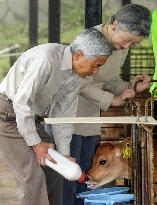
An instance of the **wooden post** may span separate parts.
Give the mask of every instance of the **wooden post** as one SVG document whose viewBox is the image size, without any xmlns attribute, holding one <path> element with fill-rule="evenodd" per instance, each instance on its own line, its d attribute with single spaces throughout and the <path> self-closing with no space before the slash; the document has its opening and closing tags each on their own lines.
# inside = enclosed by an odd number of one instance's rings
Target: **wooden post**
<svg viewBox="0 0 157 205">
<path fill-rule="evenodd" d="M 57 43 L 60 43 L 60 0 L 49 0 L 49 12 L 48 29 L 48 42 L 55 43 L 53 42 Z"/>
<path fill-rule="evenodd" d="M 30 48 L 36 46 L 38 43 L 38 0 L 29 0 L 29 46 Z"/>
</svg>

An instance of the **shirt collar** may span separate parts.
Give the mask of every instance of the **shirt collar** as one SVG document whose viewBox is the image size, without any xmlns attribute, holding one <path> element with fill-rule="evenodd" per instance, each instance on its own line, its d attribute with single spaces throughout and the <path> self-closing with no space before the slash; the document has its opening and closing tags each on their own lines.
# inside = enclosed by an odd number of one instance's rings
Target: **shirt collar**
<svg viewBox="0 0 157 205">
<path fill-rule="evenodd" d="M 70 46 L 67 46 L 64 51 L 63 53 L 63 57 L 61 67 L 60 71 L 61 70 L 70 70 L 68 69 L 72 70 L 72 54 L 70 50 Z"/>
</svg>

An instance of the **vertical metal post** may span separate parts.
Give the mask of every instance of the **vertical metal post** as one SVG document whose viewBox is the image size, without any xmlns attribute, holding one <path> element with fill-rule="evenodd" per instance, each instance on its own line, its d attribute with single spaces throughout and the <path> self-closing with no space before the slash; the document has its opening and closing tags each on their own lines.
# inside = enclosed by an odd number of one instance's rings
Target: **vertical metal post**
<svg viewBox="0 0 157 205">
<path fill-rule="evenodd" d="M 148 185 L 147 189 L 148 191 L 148 195 L 149 205 L 155 204 L 154 203 L 154 192 L 155 194 L 154 189 L 154 170 L 155 172 L 154 167 L 154 140 L 153 131 L 153 127 L 149 127 L 151 128 L 148 128 L 147 135 L 147 153 L 148 169 L 147 171 L 149 175 L 148 181 Z"/>
<path fill-rule="evenodd" d="M 29 0 L 29 46 L 30 48 L 37 45 L 38 43 L 38 0 Z"/>
<path fill-rule="evenodd" d="M 141 139 L 141 173 L 139 173 L 139 177 L 141 177 L 141 200 L 140 204 L 143 205 L 148 205 L 148 163 L 147 156 L 148 158 L 147 154 L 148 156 L 147 149 L 147 138 L 145 130 L 143 129 L 140 135 Z"/>
<path fill-rule="evenodd" d="M 86 0 L 85 3 L 85 28 L 89 28 L 102 23 L 102 0 Z"/>
<path fill-rule="evenodd" d="M 130 70 L 131 72 L 130 65 L 130 51 L 129 51 L 124 63 L 122 69 L 122 79 L 125 81 L 130 81 L 130 76 L 131 78 L 130 73 L 131 73 Z"/>
<path fill-rule="evenodd" d="M 130 51 L 129 51 L 126 59 L 123 66 L 122 71 L 122 79 L 126 81 L 130 81 Z M 127 5 L 125 4 L 130 4 L 131 2 L 131 0 L 122 0 L 122 6 Z"/>
<path fill-rule="evenodd" d="M 140 160 L 139 145 L 139 141 L 138 137 L 139 135 L 139 131 L 137 125 L 132 125 L 131 130 L 132 139 L 133 145 L 133 150 L 132 165 L 133 171 L 132 176 L 133 174 L 132 179 L 133 193 L 135 194 L 135 198 L 134 205 L 139 205 L 141 200 L 141 188 L 140 190 L 141 180 L 140 173 L 141 171 L 140 166 L 140 162 L 141 158 Z"/>
<path fill-rule="evenodd" d="M 60 42 L 60 0 L 49 0 L 49 11 L 48 28 L 48 42 L 55 43 L 53 42 L 58 43 Z"/>
<path fill-rule="evenodd" d="M 131 0 L 122 0 L 122 5 L 130 4 L 131 2 Z"/>
</svg>

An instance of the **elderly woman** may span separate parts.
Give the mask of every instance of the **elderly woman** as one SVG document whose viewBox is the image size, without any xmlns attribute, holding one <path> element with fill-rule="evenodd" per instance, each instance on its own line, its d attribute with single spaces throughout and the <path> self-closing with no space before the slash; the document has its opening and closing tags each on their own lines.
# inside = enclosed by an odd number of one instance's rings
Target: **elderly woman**
<svg viewBox="0 0 157 205">
<path fill-rule="evenodd" d="M 94 27 L 101 32 L 108 40 L 109 43 L 113 46 L 114 50 L 112 55 L 108 59 L 106 63 L 101 68 L 95 76 L 88 78 L 84 79 L 82 83 L 84 87 L 81 92 L 79 99 L 77 116 L 81 117 L 88 116 L 100 116 L 100 108 L 105 111 L 107 111 L 110 105 L 114 106 L 118 106 L 123 104 L 127 94 L 129 99 L 135 95 L 131 91 L 133 91 L 134 83 L 138 80 L 142 80 L 137 86 L 135 92 L 141 92 L 149 86 L 149 77 L 146 75 L 141 75 L 136 77 L 132 83 L 123 81 L 119 78 L 120 69 L 124 62 L 128 52 L 129 48 L 133 47 L 149 36 L 151 24 L 151 15 L 149 10 L 143 6 L 135 4 L 128 4 L 119 9 L 115 15 L 110 18 L 107 24 L 101 24 Z M 76 135 L 73 135 L 73 139 L 71 145 L 71 154 L 81 166 L 84 171 L 88 170 L 91 164 L 91 159 L 95 151 L 95 146 L 99 143 L 100 139 L 100 126 L 97 124 L 83 124 L 77 125 L 76 123 L 75 130 Z M 83 185 L 79 185 L 75 183 L 71 183 L 65 182 L 66 183 L 64 191 L 64 205 L 79 205 L 83 203 L 80 200 L 75 198 L 75 194 L 86 190 L 86 187 Z"/>
<path fill-rule="evenodd" d="M 0 85 L 0 149 L 14 176 L 17 183 L 17 193 L 22 205 L 62 205 L 62 178 L 55 172 L 47 167 L 41 167 L 44 163 L 46 157 L 51 159 L 47 152 L 48 148 L 53 147 L 53 144 L 44 141 L 48 141 L 52 138 L 47 138 L 43 128 L 43 124 L 39 123 L 38 118 L 42 116 L 45 112 L 50 113 L 55 117 L 64 116 L 75 116 L 77 108 L 77 97 L 80 90 L 81 78 L 95 74 L 100 66 L 104 64 L 108 57 L 112 53 L 112 49 L 105 37 L 95 27 L 84 31 L 78 36 L 70 46 L 52 43 L 37 46 L 23 53 L 11 68 L 7 75 Z M 58 151 L 62 154 L 68 156 L 70 155 L 70 143 L 73 130 L 72 125 L 68 124 L 67 126 L 63 125 L 57 125 L 52 127 L 55 143 Z"/>
<path fill-rule="evenodd" d="M 151 15 L 148 9 L 142 6 L 134 4 L 129 4 L 119 9 L 115 15 L 111 17 L 108 23 L 95 26 L 108 40 L 115 50 L 108 60 L 106 64 L 100 70 L 96 76 L 93 77 L 96 82 L 102 82 L 104 87 L 113 94 L 107 96 L 108 102 L 102 103 L 104 97 L 104 92 L 102 92 L 102 96 L 99 99 L 97 92 L 90 91 L 98 96 L 93 99 L 93 94 L 91 99 L 96 101 L 94 102 L 99 105 L 103 110 L 107 110 L 109 105 L 117 105 L 121 104 L 124 99 L 119 100 L 119 97 L 115 97 L 114 94 L 117 96 L 128 87 L 128 83 L 120 80 L 119 77 L 120 68 L 123 64 L 128 52 L 129 48 L 133 47 L 139 43 L 145 38 L 149 37 L 151 24 Z M 137 76 L 133 82 L 133 83 L 138 79 L 144 82 L 137 84 L 137 92 L 143 91 L 149 84 L 149 77 L 145 75 Z M 90 89 L 85 88 L 81 94 L 86 97 L 90 97 L 89 93 Z M 133 84 L 129 84 L 129 88 L 133 88 Z"/>
</svg>

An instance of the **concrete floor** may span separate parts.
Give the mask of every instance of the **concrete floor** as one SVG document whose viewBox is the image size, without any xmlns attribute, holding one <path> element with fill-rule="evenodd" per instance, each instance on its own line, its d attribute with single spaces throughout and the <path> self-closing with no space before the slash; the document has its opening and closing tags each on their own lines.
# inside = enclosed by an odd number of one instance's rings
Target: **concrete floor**
<svg viewBox="0 0 157 205">
<path fill-rule="evenodd" d="M 4 161 L 2 157 L 2 155 L 0 152 L 0 205 L 20 205 L 20 203 L 17 198 L 16 193 L 16 184 L 11 173 L 10 173 L 9 169 Z"/>
</svg>

